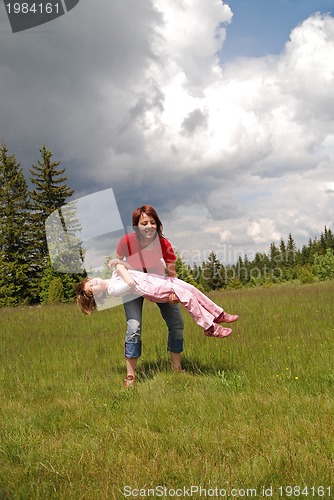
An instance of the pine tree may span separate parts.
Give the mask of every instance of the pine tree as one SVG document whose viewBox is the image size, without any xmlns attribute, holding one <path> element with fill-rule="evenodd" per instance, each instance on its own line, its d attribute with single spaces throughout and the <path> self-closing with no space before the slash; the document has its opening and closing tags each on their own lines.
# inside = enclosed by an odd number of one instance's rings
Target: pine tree
<svg viewBox="0 0 334 500">
<path fill-rule="evenodd" d="M 310 258 L 310 252 L 311 254 L 310 246 L 308 246 L 304 244 L 301 251 L 301 264 L 302 266 L 307 265 L 309 264 Z"/>
<path fill-rule="evenodd" d="M 244 285 L 246 284 L 249 278 L 248 274 L 248 270 L 246 264 L 246 262 L 243 262 L 243 260 L 241 256 L 239 256 L 237 264 L 235 270 L 236 268 L 236 276 L 240 282 Z"/>
<path fill-rule="evenodd" d="M 243 274 L 245 277 L 245 271 L 247 271 L 243 266 L 242 258 L 243 257 L 239 256 L 237 265 L 227 265 L 225 268 L 225 279 L 226 289 L 236 289 L 241 287 L 244 285 L 243 284 L 240 279 Z"/>
<path fill-rule="evenodd" d="M 42 161 L 38 161 L 38 165 L 33 165 L 29 172 L 32 174 L 31 181 L 36 187 L 31 193 L 32 204 L 32 208 L 36 222 L 36 230 L 38 224 L 43 236 L 41 239 L 41 253 L 44 258 L 47 254 L 47 247 L 44 228 L 45 221 L 50 214 L 65 204 L 66 200 L 75 192 L 65 185 L 67 177 L 63 175 L 65 172 L 65 168 L 61 169 L 57 169 L 61 162 L 52 162 L 52 153 L 43 145 L 40 150 Z"/>
<path fill-rule="evenodd" d="M 274 244 L 276 243 L 272 243 L 270 246 L 269 258 L 271 271 L 271 276 L 273 279 L 277 279 L 281 277 L 282 275 L 282 262 L 280 249 Z"/>
<path fill-rule="evenodd" d="M 281 238 L 279 247 L 281 256 L 281 262 L 283 266 L 286 264 L 287 259 L 286 246 L 284 240 Z"/>
<path fill-rule="evenodd" d="M 318 239 L 316 238 L 312 239 L 309 239 L 309 247 L 310 251 L 309 256 L 309 263 L 312 264 L 313 264 L 314 260 L 316 255 L 320 255 L 323 254 L 322 249 L 322 247 Z"/>
<path fill-rule="evenodd" d="M 321 233 L 320 239 L 321 247 L 322 245 L 323 254 L 325 254 L 328 248 L 334 250 L 334 237 L 332 231 L 325 226 L 324 231 L 325 232 Z"/>
<path fill-rule="evenodd" d="M 0 218 L 1 222 L 0 231 L 0 305 L 15 305 L 23 302 L 27 299 L 29 282 L 28 273 L 29 248 L 28 247 L 30 227 L 28 213 L 29 215 L 28 192 L 27 185 L 20 165 L 16 160 L 15 155 L 8 155 L 8 150 L 5 144 L 2 144 L 0 151 Z"/>
<path fill-rule="evenodd" d="M 216 254 L 212 251 L 209 255 L 208 260 L 202 264 L 203 273 L 202 271 L 203 283 L 205 284 L 205 288 L 211 290 L 217 290 L 221 288 L 225 285 L 225 270 L 223 265 L 218 259 Z"/>
<path fill-rule="evenodd" d="M 286 253 L 287 265 L 292 266 L 294 266 L 296 262 L 296 258 L 297 248 L 294 240 L 291 234 L 292 233 L 289 233 L 288 240 L 286 246 Z"/>
<path fill-rule="evenodd" d="M 192 270 L 192 274 L 195 281 L 197 285 L 201 282 L 202 269 L 201 266 L 194 263 Z"/>
<path fill-rule="evenodd" d="M 177 255 L 176 265 L 175 266 L 177 277 L 182 280 L 196 287 L 198 286 L 195 280 L 190 267 L 191 266 L 187 265 L 183 258 L 179 255 Z"/>
<path fill-rule="evenodd" d="M 65 168 L 59 169 L 60 162 L 52 161 L 53 153 L 43 145 L 40 147 L 41 159 L 37 165 L 33 165 L 29 172 L 33 175 L 30 179 L 32 183 L 35 187 L 30 194 L 32 205 L 32 219 L 35 230 L 35 240 L 36 244 L 31 268 L 32 276 L 32 281 L 35 285 L 35 292 L 38 296 L 40 288 L 40 281 L 45 270 L 47 275 L 49 275 L 47 270 L 50 265 L 50 261 L 45 231 L 45 222 L 49 215 L 66 203 L 66 200 L 75 192 L 66 185 L 67 178 L 64 174 Z"/>
<path fill-rule="evenodd" d="M 271 243 L 270 247 L 269 258 L 271 267 L 274 268 L 280 265 L 281 261 L 281 254 L 279 248 L 274 244 L 276 243 Z"/>
</svg>

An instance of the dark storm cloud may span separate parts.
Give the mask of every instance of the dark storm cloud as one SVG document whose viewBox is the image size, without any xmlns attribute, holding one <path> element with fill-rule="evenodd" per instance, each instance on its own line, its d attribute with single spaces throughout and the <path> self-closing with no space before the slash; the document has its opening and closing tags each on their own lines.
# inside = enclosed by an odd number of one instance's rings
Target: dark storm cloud
<svg viewBox="0 0 334 500">
<path fill-rule="evenodd" d="M 182 124 L 182 128 L 184 133 L 192 135 L 196 130 L 200 129 L 204 129 L 207 127 L 208 119 L 208 114 L 199 109 L 195 109 L 195 110 L 188 114 L 188 115 L 184 120 Z"/>
</svg>

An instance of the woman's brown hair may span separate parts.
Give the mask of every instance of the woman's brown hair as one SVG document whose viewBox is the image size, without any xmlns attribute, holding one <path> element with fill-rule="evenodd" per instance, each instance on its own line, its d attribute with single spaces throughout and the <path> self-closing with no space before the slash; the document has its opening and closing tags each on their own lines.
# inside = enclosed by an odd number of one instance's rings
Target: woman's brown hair
<svg viewBox="0 0 334 500">
<path fill-rule="evenodd" d="M 164 237 L 163 232 L 163 225 L 155 209 L 150 205 L 143 205 L 143 206 L 136 208 L 133 213 L 132 218 L 132 222 L 133 228 L 136 232 L 138 237 L 140 237 L 140 234 L 138 228 L 139 221 L 140 217 L 142 214 L 146 214 L 147 216 L 151 217 L 155 220 L 157 227 L 157 235 L 160 237 Z"/>
<path fill-rule="evenodd" d="M 85 284 L 91 279 L 87 278 L 83 280 L 77 285 L 76 286 L 76 301 L 78 306 L 84 314 L 88 315 L 92 314 L 93 311 L 96 310 L 96 303 L 92 292 L 88 294 L 85 291 Z"/>
</svg>

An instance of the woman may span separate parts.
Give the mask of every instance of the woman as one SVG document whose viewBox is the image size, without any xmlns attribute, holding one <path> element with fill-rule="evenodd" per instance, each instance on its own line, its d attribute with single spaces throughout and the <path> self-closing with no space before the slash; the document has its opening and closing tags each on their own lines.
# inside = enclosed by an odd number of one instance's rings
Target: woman
<svg viewBox="0 0 334 500">
<path fill-rule="evenodd" d="M 237 320 L 239 316 L 229 314 L 220 307 L 194 286 L 177 278 L 171 278 L 150 273 L 147 274 L 131 269 L 128 263 L 122 260 L 114 259 L 109 264 L 116 266 L 116 271 L 110 279 L 92 278 L 86 278 L 77 286 L 77 302 L 83 313 L 90 315 L 97 308 L 96 304 L 96 300 L 102 297 L 107 293 L 111 296 L 124 296 L 132 292 L 139 296 L 143 296 L 153 302 L 168 302 L 170 294 L 175 294 L 178 299 L 185 307 L 196 323 L 204 329 L 206 336 L 221 338 L 227 337 L 232 333 L 232 329 L 220 326 L 220 323 L 230 323 Z"/>
<path fill-rule="evenodd" d="M 163 225 L 155 209 L 148 204 L 135 209 L 132 216 L 132 224 L 134 232 L 123 236 L 120 240 L 116 250 L 115 259 L 126 259 L 133 269 L 162 275 L 166 274 L 170 277 L 176 277 L 175 264 L 177 258 L 171 244 L 163 234 Z M 144 297 L 134 296 L 133 300 L 124 302 L 127 325 L 125 344 L 125 354 L 127 374 L 125 381 L 126 386 L 133 385 L 135 378 L 135 371 L 138 359 L 142 352 L 141 336 L 142 332 L 142 313 Z M 181 362 L 181 356 L 184 341 L 183 334 L 184 324 L 175 295 L 171 295 L 169 303 L 158 303 L 161 314 L 168 328 L 168 338 L 167 349 L 170 354 L 171 365 L 173 369 L 182 371 Z"/>
</svg>

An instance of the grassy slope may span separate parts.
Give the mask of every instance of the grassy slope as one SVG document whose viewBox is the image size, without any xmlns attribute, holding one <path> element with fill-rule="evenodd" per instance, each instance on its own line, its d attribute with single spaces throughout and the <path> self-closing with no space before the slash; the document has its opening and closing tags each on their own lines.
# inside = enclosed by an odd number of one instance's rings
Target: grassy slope
<svg viewBox="0 0 334 500">
<path fill-rule="evenodd" d="M 84 317 L 72 306 L 1 309 L 0 356 L 0 408 L 1 424 L 0 447 L 0 498 L 78 498 L 121 499 L 124 486 L 147 488 L 163 485 L 169 488 L 197 485 L 208 488 L 256 488 L 259 494 L 263 487 L 273 486 L 274 498 L 279 498 L 279 485 L 333 485 L 333 465 L 334 447 L 331 435 L 334 410 L 333 397 L 334 378 L 333 359 L 334 311 L 333 306 L 334 282 L 310 285 L 237 290 L 232 292 L 211 294 L 212 298 L 229 311 L 241 315 L 231 338 L 221 340 L 206 337 L 185 312 L 186 348 L 184 358 L 187 374 L 173 374 L 168 369 L 165 328 L 156 306 L 149 303 L 145 304 L 144 353 L 139 366 L 139 382 L 134 390 L 126 391 L 122 388 L 123 367 L 124 315 L 121 307 Z"/>
</svg>

